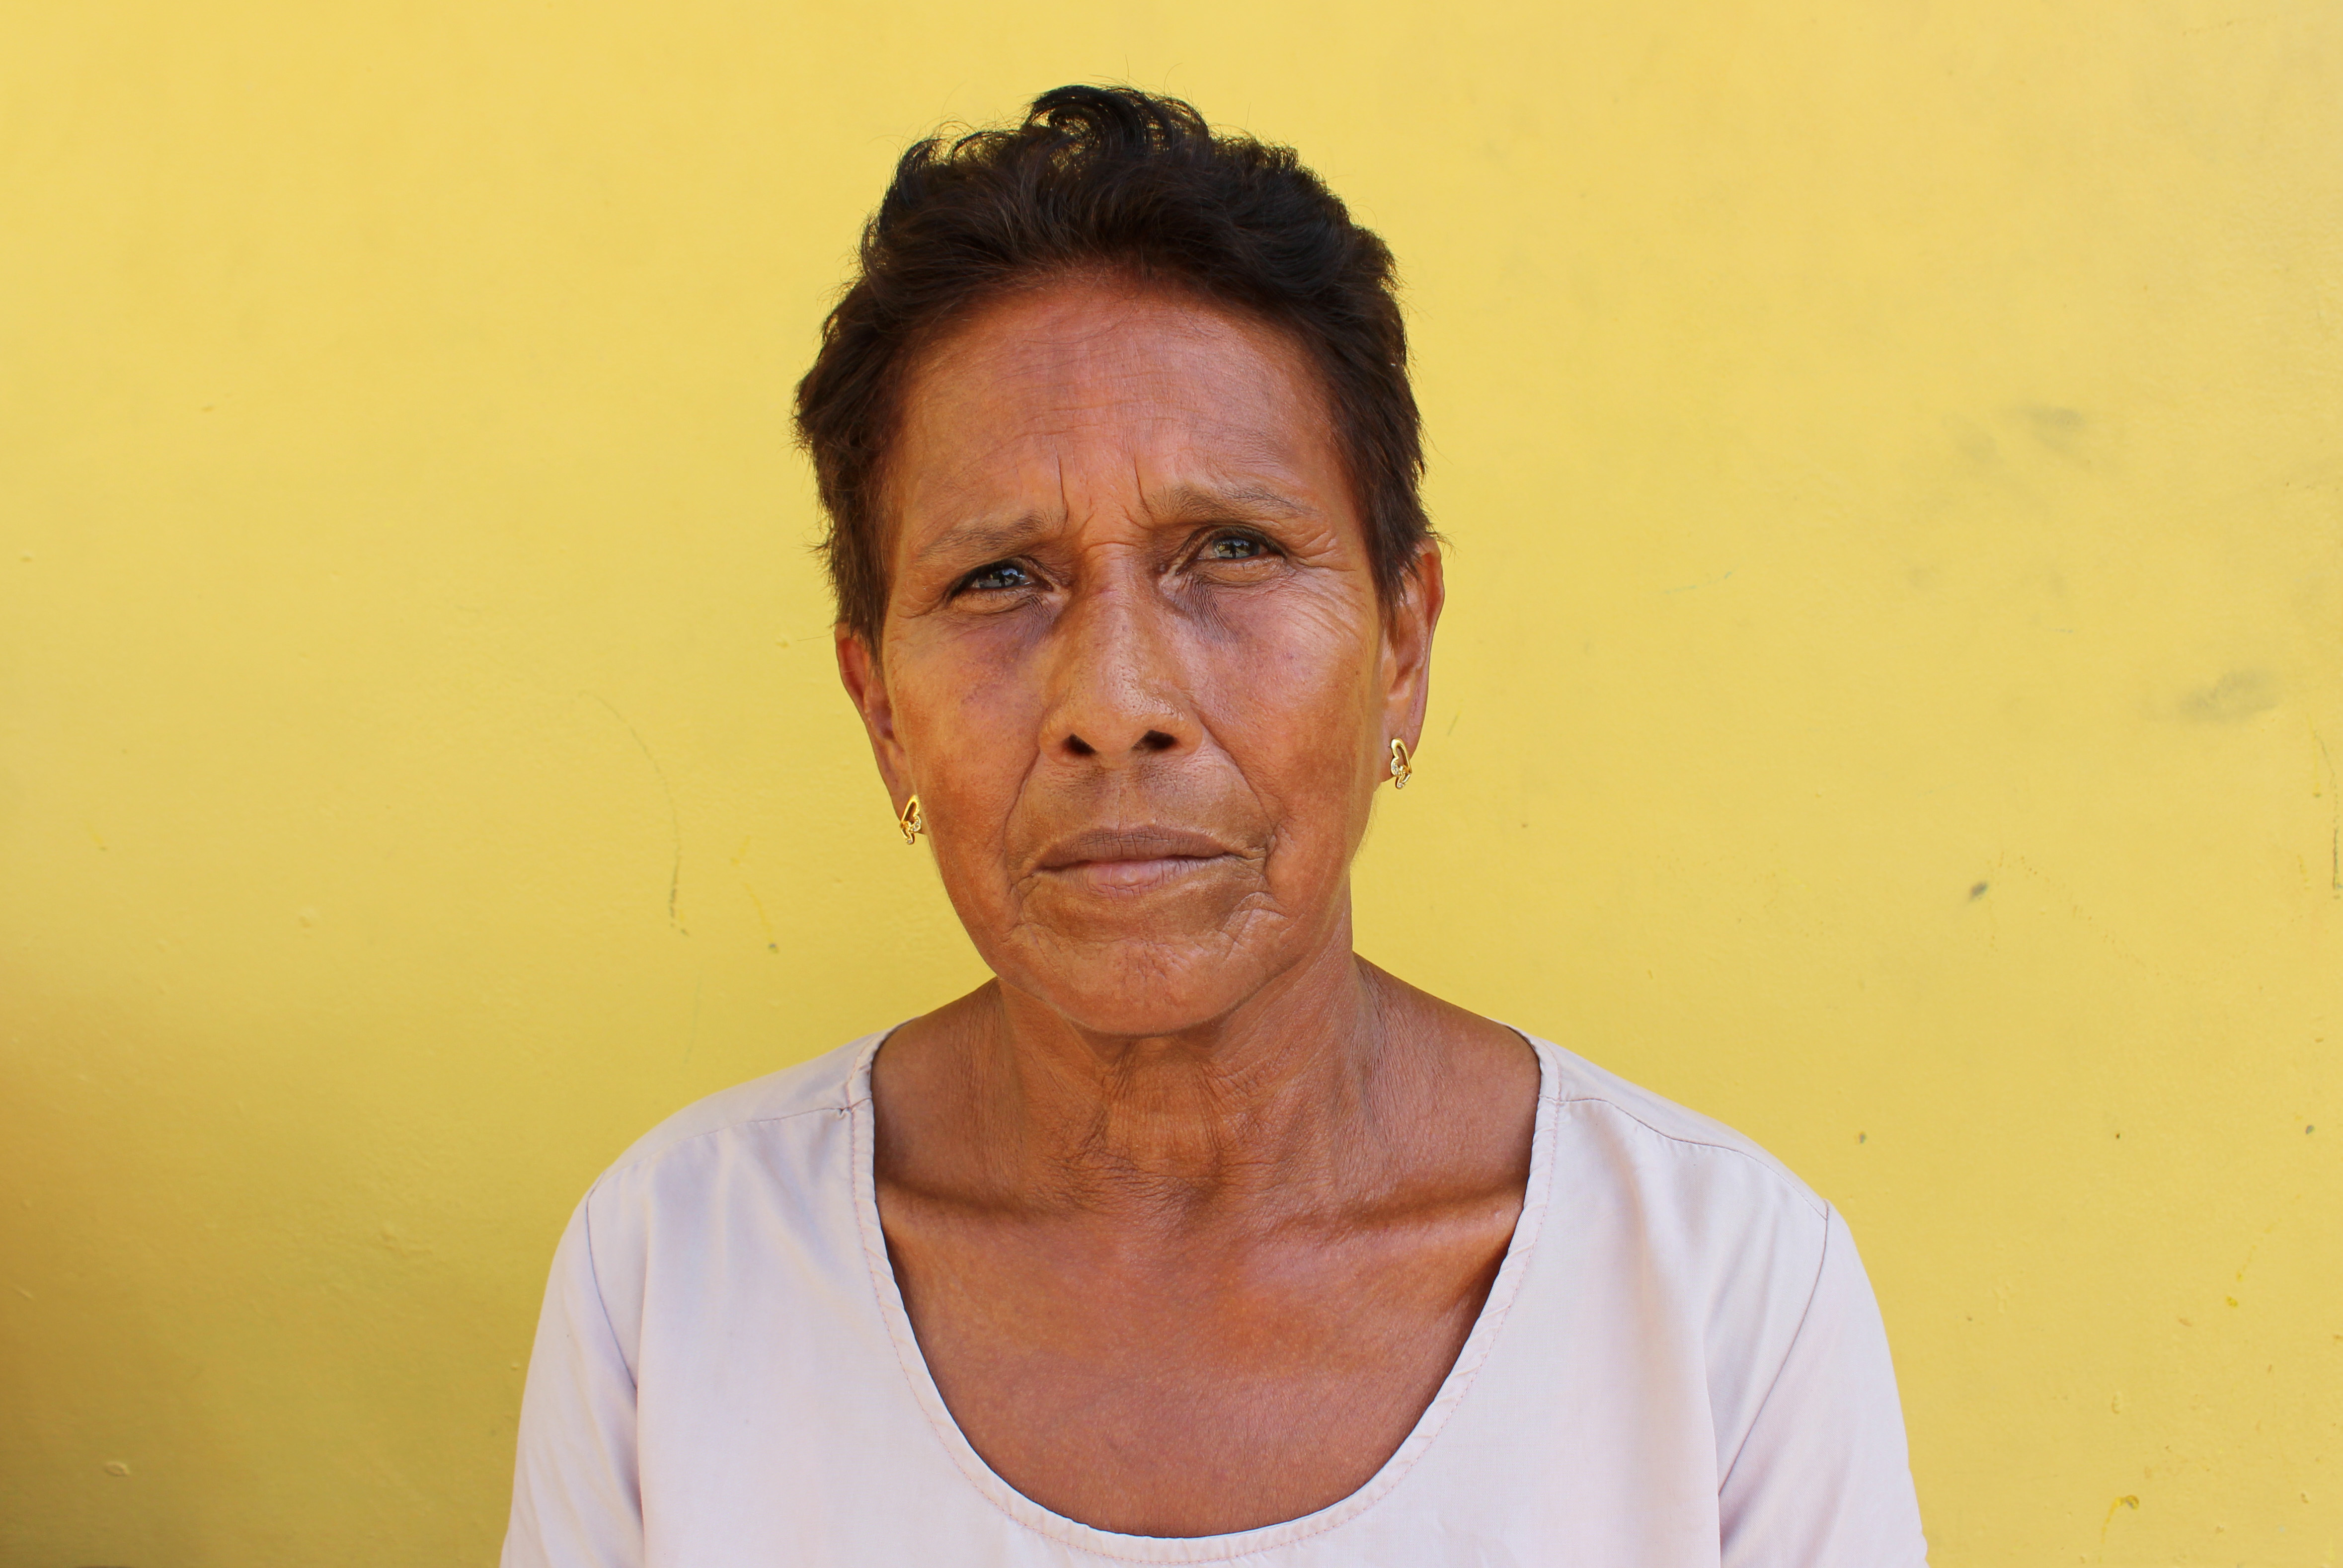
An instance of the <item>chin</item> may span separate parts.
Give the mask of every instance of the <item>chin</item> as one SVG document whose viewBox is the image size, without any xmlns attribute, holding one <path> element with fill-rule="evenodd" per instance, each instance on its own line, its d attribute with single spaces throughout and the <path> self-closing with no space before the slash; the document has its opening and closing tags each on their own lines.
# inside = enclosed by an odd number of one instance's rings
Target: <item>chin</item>
<svg viewBox="0 0 2343 1568">
<path fill-rule="evenodd" d="M 1269 980 L 1272 967 L 1228 950 L 1225 940 L 1212 945 L 1129 940 L 1113 942 L 1046 943 L 1043 950 L 1022 953 L 995 970 L 1083 1032 L 1127 1038 L 1173 1036 L 1208 1026 L 1242 1005 Z"/>
</svg>

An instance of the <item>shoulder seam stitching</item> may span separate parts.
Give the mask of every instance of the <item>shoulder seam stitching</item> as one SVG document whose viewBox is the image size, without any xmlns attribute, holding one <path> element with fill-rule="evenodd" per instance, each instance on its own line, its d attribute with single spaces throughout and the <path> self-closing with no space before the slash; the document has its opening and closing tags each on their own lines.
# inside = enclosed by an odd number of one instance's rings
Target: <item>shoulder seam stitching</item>
<svg viewBox="0 0 2343 1568">
<path fill-rule="evenodd" d="M 1815 1278 L 1796 1327 L 1785 1343 L 1782 1357 L 1765 1393 L 1753 1411 L 1730 1462 L 1725 1466 L 1718 1481 L 1718 1493 L 1721 1499 L 1752 1436 L 1763 1415 L 1810 1320 L 1830 1256 L 1833 1212 L 1825 1203 L 1823 1246 L 1815 1268 Z"/>
<path fill-rule="evenodd" d="M 639 1378 L 634 1361 L 628 1356 L 625 1345 L 620 1342 L 610 1315 L 607 1295 L 599 1277 L 590 1211 L 581 1202 L 579 1219 L 588 1280 L 602 1322 L 602 1326 L 628 1374 L 630 1387 L 639 1395 Z"/>
<path fill-rule="evenodd" d="M 1773 1163 L 1771 1160 L 1727 1143 L 1683 1136 L 1659 1128 L 1614 1099 L 1594 1094 L 1564 1095 L 1557 1105 L 1593 1104 L 1609 1109 L 1656 1138 L 1692 1149 L 1710 1150 L 1733 1155 L 1756 1167 L 1816 1214 L 1827 1217 L 1830 1206 L 1817 1195 L 1803 1190 L 1803 1184 Z"/>
<path fill-rule="evenodd" d="M 851 1101 L 816 1106 L 794 1111 L 747 1116 L 672 1140 L 629 1159 L 623 1156 L 608 1169 L 595 1185 L 598 1189 L 608 1178 L 624 1173 L 669 1151 L 710 1137 L 752 1126 L 786 1121 L 810 1115 L 844 1113 L 851 1108 Z"/>
</svg>

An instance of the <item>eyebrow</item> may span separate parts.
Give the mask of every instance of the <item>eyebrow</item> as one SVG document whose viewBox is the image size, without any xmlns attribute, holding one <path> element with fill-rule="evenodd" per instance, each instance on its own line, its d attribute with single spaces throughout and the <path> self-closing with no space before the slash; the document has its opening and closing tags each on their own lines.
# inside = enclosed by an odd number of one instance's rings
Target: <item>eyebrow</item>
<svg viewBox="0 0 2343 1568">
<path fill-rule="evenodd" d="M 1235 510 L 1273 514 L 1283 518 L 1318 516 L 1317 508 L 1282 491 L 1259 485 L 1244 485 L 1223 488 L 1180 483 L 1150 498 L 1151 510 L 1172 519 L 1198 519 Z"/>
<path fill-rule="evenodd" d="M 1047 521 L 1038 514 L 1028 513 L 1003 518 L 975 518 L 953 525 L 922 544 L 913 559 L 923 564 L 942 556 L 967 557 L 980 554 L 988 558 L 1011 556 L 1047 529 Z"/>
<path fill-rule="evenodd" d="M 1268 514 L 1283 518 L 1315 518 L 1319 509 L 1281 490 L 1254 484 L 1224 488 L 1191 483 L 1173 485 L 1148 498 L 1150 512 L 1170 522 L 1200 521 L 1235 513 Z M 921 546 L 913 558 L 923 565 L 942 557 L 990 558 L 1013 555 L 1051 528 L 1051 520 L 1036 512 L 1003 518 L 978 518 L 950 526 Z"/>
</svg>

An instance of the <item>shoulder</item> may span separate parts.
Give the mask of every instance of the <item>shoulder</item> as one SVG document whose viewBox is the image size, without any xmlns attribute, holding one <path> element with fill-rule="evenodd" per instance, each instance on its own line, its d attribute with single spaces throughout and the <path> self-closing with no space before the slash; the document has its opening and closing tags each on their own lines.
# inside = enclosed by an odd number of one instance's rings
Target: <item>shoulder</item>
<svg viewBox="0 0 2343 1568">
<path fill-rule="evenodd" d="M 670 1116 L 639 1140 L 597 1179 L 578 1204 L 556 1265 L 588 1283 L 631 1372 L 644 1341 L 655 1280 L 669 1280 L 668 1298 L 717 1307 L 740 1297 L 739 1272 L 748 1256 L 789 1261 L 793 1267 L 767 1281 L 761 1300 L 781 1300 L 809 1279 L 845 1277 L 858 1252 L 850 1195 L 850 1116 L 880 1035 L 871 1035 L 793 1066 L 706 1097 Z"/>
<path fill-rule="evenodd" d="M 1544 1063 L 1544 1112 L 1553 1125 L 1544 1191 L 1621 1257 L 1634 1257 L 1730 1317 L 1759 1310 L 1765 1318 L 1785 1313 L 1793 1324 L 1821 1276 L 1834 1230 L 1844 1230 L 1832 1207 L 1755 1141 L 1544 1040 L 1533 1040 Z"/>
<path fill-rule="evenodd" d="M 1544 1192 L 1571 1221 L 1564 1233 L 1584 1259 L 1600 1261 L 1600 1271 L 1662 1285 L 1656 1295 L 1637 1295 L 1633 1310 L 1674 1322 L 1687 1342 L 1698 1342 L 1721 1432 L 1744 1430 L 1819 1297 L 1870 1300 L 1844 1222 L 1830 1205 L 1756 1142 L 1720 1122 L 1666 1100 L 1547 1041 L 1533 1040 L 1545 1064 L 1543 1113 L 1552 1118 L 1551 1168 Z"/>
<path fill-rule="evenodd" d="M 1546 1064 L 1543 1095 L 1582 1125 L 1599 1124 L 1606 1133 L 1661 1163 L 1711 1171 L 1748 1191 L 1751 1196 L 1806 1211 L 1818 1222 L 1828 1214 L 1828 1205 L 1784 1164 L 1752 1140 L 1723 1123 L 1655 1094 L 1554 1043 L 1533 1036 L 1531 1040 Z"/>
<path fill-rule="evenodd" d="M 643 1135 L 610 1165 L 597 1183 L 598 1189 L 631 1177 L 641 1177 L 709 1150 L 800 1121 L 839 1119 L 850 1110 L 858 1095 L 868 1092 L 863 1071 L 884 1030 L 846 1043 L 808 1060 L 711 1094 L 673 1113 Z"/>
</svg>

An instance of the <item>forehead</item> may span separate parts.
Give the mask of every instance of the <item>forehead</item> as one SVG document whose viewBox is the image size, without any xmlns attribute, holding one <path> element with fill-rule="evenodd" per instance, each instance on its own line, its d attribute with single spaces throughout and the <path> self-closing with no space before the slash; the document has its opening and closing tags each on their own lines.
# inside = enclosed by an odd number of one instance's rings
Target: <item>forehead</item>
<svg viewBox="0 0 2343 1568">
<path fill-rule="evenodd" d="M 1107 487 L 1147 492 L 1227 487 L 1282 489 L 1312 509 L 1347 510 L 1348 496 L 1320 378 L 1302 350 L 1279 329 L 1198 301 L 1110 279 L 1078 279 L 1021 292 L 994 302 L 922 357 L 908 382 L 889 487 L 897 520 L 918 528 L 1008 505 L 1028 509 L 1052 493 L 1069 508 Z"/>
</svg>

